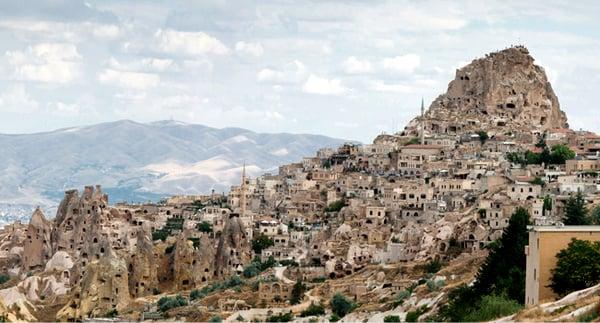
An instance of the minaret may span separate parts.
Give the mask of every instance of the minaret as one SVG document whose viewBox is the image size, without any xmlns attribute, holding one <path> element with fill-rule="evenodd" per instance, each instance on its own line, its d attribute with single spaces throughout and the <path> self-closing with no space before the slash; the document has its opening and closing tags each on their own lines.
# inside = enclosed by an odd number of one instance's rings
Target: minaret
<svg viewBox="0 0 600 323">
<path fill-rule="evenodd" d="M 244 161 L 241 178 L 240 195 L 240 216 L 244 216 L 245 215 L 246 207 L 246 184 L 245 167 L 245 163 Z"/>
<path fill-rule="evenodd" d="M 424 106 L 424 100 L 422 97 L 421 108 L 421 120 L 420 139 L 421 145 L 423 145 L 425 144 L 425 140 L 424 131 L 425 126 L 424 111 L 425 111 Z"/>
</svg>

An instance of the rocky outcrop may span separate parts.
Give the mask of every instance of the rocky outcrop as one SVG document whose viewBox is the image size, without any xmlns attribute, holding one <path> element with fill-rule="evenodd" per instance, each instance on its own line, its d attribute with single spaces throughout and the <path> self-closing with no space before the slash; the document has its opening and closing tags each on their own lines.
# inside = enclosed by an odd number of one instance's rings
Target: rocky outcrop
<svg viewBox="0 0 600 323">
<path fill-rule="evenodd" d="M 77 190 L 70 190 L 65 192 L 65 196 L 59 206 L 55 219 L 55 225 L 51 237 L 54 251 L 58 251 L 62 250 L 71 253 L 79 251 L 81 246 L 86 245 L 88 240 L 97 242 L 101 233 L 100 227 L 104 224 L 106 215 L 103 213 L 108 203 L 108 199 L 107 195 L 103 194 L 100 186 L 86 186 L 81 197 L 78 196 Z"/>
<path fill-rule="evenodd" d="M 243 223 L 237 214 L 230 214 L 227 220 L 218 243 L 215 265 L 216 277 L 226 277 L 235 274 L 240 274 L 243 270 L 244 266 L 248 264 L 252 259 L 252 254 L 251 245 L 246 233 Z"/>
<path fill-rule="evenodd" d="M 174 266 L 174 277 L 177 290 L 184 290 L 203 285 L 213 280 L 214 276 L 215 253 L 210 241 L 204 234 L 197 238 L 193 238 L 186 232 L 180 234 L 175 245 Z"/>
<path fill-rule="evenodd" d="M 30 220 L 30 222 L 26 230 L 27 235 L 23 245 L 22 266 L 24 271 L 29 271 L 39 269 L 43 269 L 46 263 L 52 255 L 51 235 L 52 229 L 52 223 L 46 219 L 42 211 L 38 207 L 34 212 Z"/>
<path fill-rule="evenodd" d="M 98 260 L 93 261 L 86 266 L 80 283 L 73 288 L 71 294 L 71 298 L 68 304 L 60 310 L 56 318 L 60 320 L 79 319 L 103 316 L 114 310 L 118 312 L 124 310 L 128 305 L 130 301 L 130 296 L 128 290 L 128 281 L 127 264 L 124 260 L 110 253 Z"/>
<path fill-rule="evenodd" d="M 158 288 L 157 263 L 152 243 L 147 235 L 141 229 L 137 233 L 137 239 L 134 250 L 131 253 L 128 259 L 129 290 L 131 297 L 136 298 L 151 295 L 156 288 Z"/>
<path fill-rule="evenodd" d="M 484 130 L 489 132 L 502 134 L 510 130 L 528 133 L 533 132 L 540 133 L 547 129 L 568 127 L 566 115 L 563 111 L 542 67 L 534 64 L 534 60 L 525 47 L 517 46 L 489 54 L 483 58 L 477 59 L 457 71 L 455 79 L 449 83 L 447 92 L 435 99 L 423 117 L 414 118 L 404 130 L 406 135 L 418 136 L 423 121 L 426 133 L 445 134 L 458 134 Z"/>
</svg>

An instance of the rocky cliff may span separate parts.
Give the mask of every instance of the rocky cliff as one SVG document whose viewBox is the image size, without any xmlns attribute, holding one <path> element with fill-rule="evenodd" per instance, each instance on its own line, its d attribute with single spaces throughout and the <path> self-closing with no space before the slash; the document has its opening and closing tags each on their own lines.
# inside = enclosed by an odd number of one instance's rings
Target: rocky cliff
<svg viewBox="0 0 600 323">
<path fill-rule="evenodd" d="M 466 66 L 456 71 L 455 79 L 449 83 L 447 92 L 437 97 L 426 112 L 423 118 L 419 117 L 413 119 L 405 129 L 404 135 L 418 136 L 423 120 L 426 134 L 459 134 L 483 130 L 492 133 L 504 133 L 510 130 L 529 133 L 540 133 L 547 129 L 568 127 L 566 115 L 561 109 L 557 98 L 542 67 L 534 64 L 534 59 L 525 47 L 517 46 L 489 54 L 482 58 L 476 59 Z"/>
</svg>

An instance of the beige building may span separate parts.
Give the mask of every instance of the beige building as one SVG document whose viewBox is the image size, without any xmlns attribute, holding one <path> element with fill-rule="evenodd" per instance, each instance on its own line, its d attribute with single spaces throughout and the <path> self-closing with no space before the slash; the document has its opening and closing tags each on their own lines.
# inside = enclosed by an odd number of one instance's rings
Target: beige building
<svg viewBox="0 0 600 323">
<path fill-rule="evenodd" d="M 536 305 L 542 302 L 554 300 L 556 296 L 549 286 L 551 282 L 552 270 L 556 265 L 556 254 L 567 247 L 567 246 L 572 239 L 576 239 L 594 241 L 600 241 L 600 226 L 531 226 L 529 229 L 529 245 L 525 247 L 526 261 L 526 282 L 525 305 Z"/>
</svg>

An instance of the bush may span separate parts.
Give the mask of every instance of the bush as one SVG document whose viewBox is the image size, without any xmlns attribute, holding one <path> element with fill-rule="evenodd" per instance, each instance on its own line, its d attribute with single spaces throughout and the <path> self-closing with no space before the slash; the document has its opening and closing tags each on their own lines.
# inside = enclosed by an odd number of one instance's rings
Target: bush
<svg viewBox="0 0 600 323">
<path fill-rule="evenodd" d="M 410 311 L 406 314 L 406 318 L 405 321 L 408 322 L 418 322 L 419 317 L 426 312 L 427 312 L 428 308 L 425 304 L 424 306 L 423 306 L 419 308 L 414 311 Z"/>
<path fill-rule="evenodd" d="M 557 260 L 556 266 L 552 271 L 551 283 L 550 286 L 555 293 L 562 296 L 574 291 L 584 289 L 593 286 L 600 282 L 600 268 L 598 265 L 600 262 L 600 242 L 592 242 L 584 240 L 573 239 L 569 244 L 566 249 L 561 250 L 556 256 Z"/>
<path fill-rule="evenodd" d="M 325 208 L 325 212 L 339 212 L 345 205 L 346 207 L 345 201 L 342 199 L 340 199 L 330 204 Z"/>
<path fill-rule="evenodd" d="M 439 280 L 435 281 L 433 280 L 428 280 L 426 284 L 428 288 L 429 292 L 432 292 L 440 290 L 441 288 L 445 286 L 445 281 L 443 280 Z"/>
<path fill-rule="evenodd" d="M 113 309 L 109 311 L 105 314 L 106 319 L 107 318 L 113 318 L 117 317 L 118 313 L 117 309 Z"/>
<path fill-rule="evenodd" d="M 254 251 L 256 255 L 260 255 L 262 251 L 263 250 L 274 245 L 274 241 L 269 237 L 261 233 L 261 234 L 255 237 L 252 241 L 252 248 Z"/>
<path fill-rule="evenodd" d="M 152 293 L 153 291 L 153 295 L 159 295 L 161 292 L 159 288 L 153 288 Z"/>
<path fill-rule="evenodd" d="M 317 304 L 311 303 L 309 307 L 305 310 L 301 312 L 300 317 L 317 316 L 324 315 L 325 313 L 325 309 L 323 305 L 321 304 Z"/>
<path fill-rule="evenodd" d="M 175 244 L 174 244 L 170 246 L 169 245 L 166 249 L 165 247 L 165 254 L 171 254 L 175 249 Z"/>
<path fill-rule="evenodd" d="M 190 294 L 190 300 L 194 301 L 192 300 L 200 299 L 206 296 L 200 290 L 196 289 L 194 290 L 192 290 Z"/>
<path fill-rule="evenodd" d="M 159 300 L 157 304 L 160 312 L 165 312 L 171 309 L 179 307 L 188 305 L 187 301 L 180 295 L 178 295 L 174 297 L 163 297 Z"/>
<path fill-rule="evenodd" d="M 405 300 L 409 298 L 411 296 L 412 292 L 409 290 L 402 290 L 404 291 L 400 291 L 396 297 L 396 299 L 393 304 L 394 306 L 395 307 L 396 307 L 403 304 Z"/>
<path fill-rule="evenodd" d="M 294 318 L 292 312 L 287 312 L 289 313 L 274 315 L 270 315 L 272 316 L 267 317 L 266 322 L 289 322 L 293 320 Z"/>
<path fill-rule="evenodd" d="M 1 274 L 3 275 L 0 275 L 0 284 L 3 284 L 10 280 L 10 276 L 5 274 Z"/>
<path fill-rule="evenodd" d="M 211 317 L 209 321 L 210 322 L 222 322 L 222 318 L 219 315 L 215 315 Z"/>
<path fill-rule="evenodd" d="M 330 302 L 330 305 L 332 309 L 333 313 L 337 314 L 341 318 L 354 310 L 356 306 L 356 304 L 348 299 L 340 293 L 336 293 L 332 298 Z"/>
<path fill-rule="evenodd" d="M 202 221 L 202 222 L 196 224 L 196 229 L 201 232 L 208 233 L 212 233 L 213 231 L 212 224 L 206 221 Z"/>
<path fill-rule="evenodd" d="M 329 321 L 330 320 L 332 322 L 336 322 L 340 320 L 340 318 L 337 314 L 333 313 L 330 317 Z"/>
<path fill-rule="evenodd" d="M 522 307 L 518 302 L 508 299 L 503 296 L 497 296 L 492 295 L 488 296 L 484 296 L 478 304 L 476 309 L 467 315 L 464 319 L 464 321 L 471 322 L 476 322 L 489 321 L 498 318 L 510 315 L 520 310 Z"/>
<path fill-rule="evenodd" d="M 303 281 L 298 280 L 294 285 L 292 290 L 290 302 L 293 305 L 298 304 L 302 301 L 304 294 L 306 290 L 306 285 L 301 282 Z"/>
<path fill-rule="evenodd" d="M 432 260 L 424 265 L 420 265 L 419 268 L 423 270 L 427 273 L 434 274 L 438 272 L 445 264 L 438 260 Z"/>
<path fill-rule="evenodd" d="M 401 322 L 400 317 L 397 315 L 389 315 L 385 317 L 384 318 L 383 322 Z"/>
</svg>

